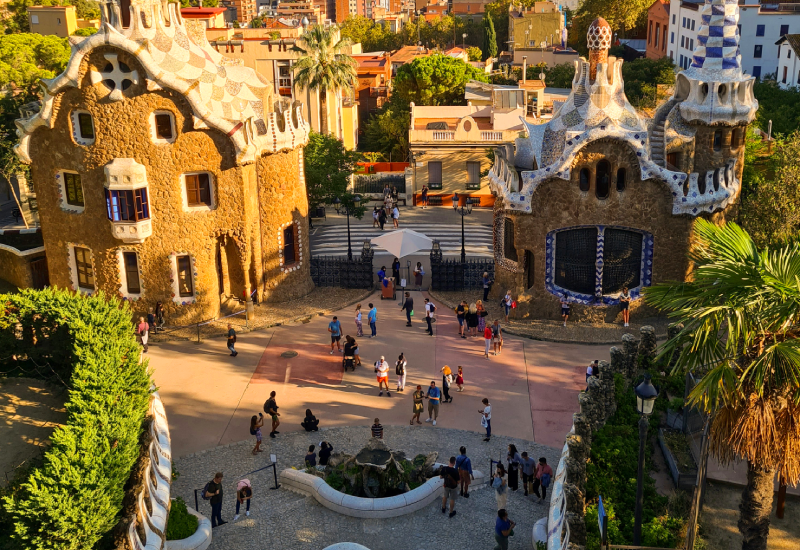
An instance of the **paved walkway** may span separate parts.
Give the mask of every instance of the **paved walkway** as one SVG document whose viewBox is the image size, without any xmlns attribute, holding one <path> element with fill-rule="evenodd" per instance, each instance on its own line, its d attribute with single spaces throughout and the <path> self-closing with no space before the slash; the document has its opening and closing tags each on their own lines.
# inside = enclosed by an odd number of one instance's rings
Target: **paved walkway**
<svg viewBox="0 0 800 550">
<path fill-rule="evenodd" d="M 238 357 L 230 358 L 223 339 L 204 340 L 202 344 L 179 342 L 153 344 L 147 354 L 168 413 L 175 455 L 179 456 L 248 438 L 249 417 L 261 411 L 270 391 L 276 390 L 284 432 L 298 430 L 306 408 L 311 408 L 323 426 L 370 425 L 376 415 L 384 425 L 407 425 L 411 415 L 411 394 L 416 383 L 427 387 L 432 379 L 441 385 L 441 366 L 464 366 L 465 392 L 453 394 L 453 403 L 441 405 L 439 427 L 480 431 L 480 399 L 487 396 L 493 405 L 493 428 L 494 434 L 524 438 L 560 449 L 578 406 L 577 395 L 584 385 L 583 368 L 591 359 L 608 357 L 608 350 L 592 346 L 547 344 L 507 335 L 502 355 L 483 358 L 483 338 L 461 339 L 457 334 L 457 323 L 453 312 L 440 307 L 433 338 L 425 333 L 419 312 L 423 310 L 423 293 L 414 292 L 415 308 L 414 326 L 408 329 L 397 301 L 381 301 L 376 293 L 371 299 L 378 309 L 378 338 L 359 338 L 363 366 L 343 375 L 340 354 L 329 355 L 328 317 L 316 317 L 307 322 L 243 334 L 237 343 Z M 400 352 L 405 352 L 408 362 L 407 391 L 379 398 L 372 363 L 383 354 L 392 366 Z M 352 306 L 338 313 L 345 333 L 355 335 Z M 288 350 L 298 354 L 288 359 L 281 355 Z M 395 378 L 392 374 L 389 387 L 395 389 Z"/>
</svg>

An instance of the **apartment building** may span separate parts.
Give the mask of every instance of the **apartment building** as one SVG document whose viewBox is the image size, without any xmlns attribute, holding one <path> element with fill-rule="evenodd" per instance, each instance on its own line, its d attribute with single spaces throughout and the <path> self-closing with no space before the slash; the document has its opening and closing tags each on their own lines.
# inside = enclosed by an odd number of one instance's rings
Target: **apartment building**
<svg viewBox="0 0 800 550">
<path fill-rule="evenodd" d="M 541 48 L 544 42 L 548 46 L 562 43 L 562 35 L 565 29 L 565 16 L 558 5 L 551 2 L 535 2 L 532 7 L 510 5 L 509 10 L 508 34 L 510 42 L 509 49 L 514 52 L 518 50 L 526 50 L 534 48 Z"/>
<path fill-rule="evenodd" d="M 740 0 L 739 5 L 739 47 L 742 58 L 742 68 L 744 72 L 758 78 L 763 78 L 769 75 L 777 75 L 779 58 L 777 42 L 782 36 L 793 33 L 800 33 L 800 0 L 790 0 L 786 2 L 759 2 L 752 0 Z M 669 42 L 667 46 L 668 54 L 678 67 L 687 69 L 692 62 L 692 57 L 701 23 L 702 0 L 670 0 Z"/>
<path fill-rule="evenodd" d="M 778 67 L 777 80 L 780 87 L 784 89 L 795 88 L 800 87 L 800 34 L 788 34 L 781 37 L 776 43 L 778 47 Z"/>
<path fill-rule="evenodd" d="M 669 27 L 669 15 L 670 5 L 669 0 L 656 0 L 648 10 L 647 36 L 646 49 L 646 57 L 650 59 L 660 59 L 667 56 L 667 47 Z"/>
<path fill-rule="evenodd" d="M 63 38 L 70 36 L 78 29 L 88 27 L 99 28 L 100 20 L 86 20 L 77 18 L 75 6 L 30 6 L 27 8 L 29 24 L 31 32 L 43 35 L 55 35 Z"/>
</svg>

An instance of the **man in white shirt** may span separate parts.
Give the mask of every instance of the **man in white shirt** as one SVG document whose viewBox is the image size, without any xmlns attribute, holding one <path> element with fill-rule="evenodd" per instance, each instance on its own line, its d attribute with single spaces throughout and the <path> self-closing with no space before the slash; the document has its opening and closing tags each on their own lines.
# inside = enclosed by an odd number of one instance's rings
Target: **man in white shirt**
<svg viewBox="0 0 800 550">
<path fill-rule="evenodd" d="M 427 297 L 425 303 L 426 319 L 427 327 L 426 331 L 429 335 L 433 336 L 432 323 L 434 315 L 436 308 L 434 304 L 433 305 Z"/>
<path fill-rule="evenodd" d="M 381 356 L 380 360 L 375 363 L 375 370 L 380 391 L 379 396 L 383 396 L 383 388 L 385 385 L 387 396 L 391 397 L 391 393 L 389 392 L 388 379 L 389 364 L 385 360 L 384 356 Z"/>
<path fill-rule="evenodd" d="M 482 424 L 486 430 L 486 437 L 483 441 L 490 441 L 491 433 L 491 406 L 489 401 L 486 397 L 482 401 L 484 408 L 478 411 L 482 414 Z"/>
</svg>

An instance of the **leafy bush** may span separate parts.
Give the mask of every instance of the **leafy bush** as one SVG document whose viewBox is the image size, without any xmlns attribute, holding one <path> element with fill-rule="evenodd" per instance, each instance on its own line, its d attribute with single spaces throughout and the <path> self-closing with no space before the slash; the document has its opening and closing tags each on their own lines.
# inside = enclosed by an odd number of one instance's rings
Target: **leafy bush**
<svg viewBox="0 0 800 550">
<path fill-rule="evenodd" d="M 35 467 L 16 492 L 3 498 L 4 516 L 9 523 L 10 547 L 65 550 L 90 548 L 117 524 L 123 501 L 125 484 L 139 455 L 139 439 L 149 403 L 151 381 L 145 365 L 139 363 L 140 349 L 134 338 L 130 308 L 116 299 L 107 300 L 102 294 L 88 297 L 62 290 L 46 289 L 41 291 L 25 290 L 18 294 L 0 296 L 4 306 L 0 316 L 0 348 L 16 355 L 7 361 L 5 367 L 34 356 L 45 365 L 52 363 L 70 389 L 66 424 L 54 430 L 41 467 Z"/>
<path fill-rule="evenodd" d="M 198 528 L 198 518 L 188 512 L 185 501 L 180 496 L 171 502 L 171 504 L 167 526 L 166 537 L 167 540 L 178 540 L 187 538 L 195 533 Z"/>
<path fill-rule="evenodd" d="M 673 410 L 678 412 L 682 410 L 684 406 L 684 399 L 681 397 L 676 397 L 669 401 L 669 408 Z"/>
</svg>

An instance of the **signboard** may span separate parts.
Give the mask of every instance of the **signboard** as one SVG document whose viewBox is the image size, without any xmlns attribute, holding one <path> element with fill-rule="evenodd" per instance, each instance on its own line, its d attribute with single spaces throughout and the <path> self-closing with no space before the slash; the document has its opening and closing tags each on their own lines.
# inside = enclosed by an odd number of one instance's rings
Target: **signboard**
<svg viewBox="0 0 800 550">
<path fill-rule="evenodd" d="M 598 496 L 598 523 L 600 531 L 601 539 L 601 544 L 603 545 L 607 544 L 607 516 L 605 512 L 603 503 L 602 496 Z"/>
</svg>

